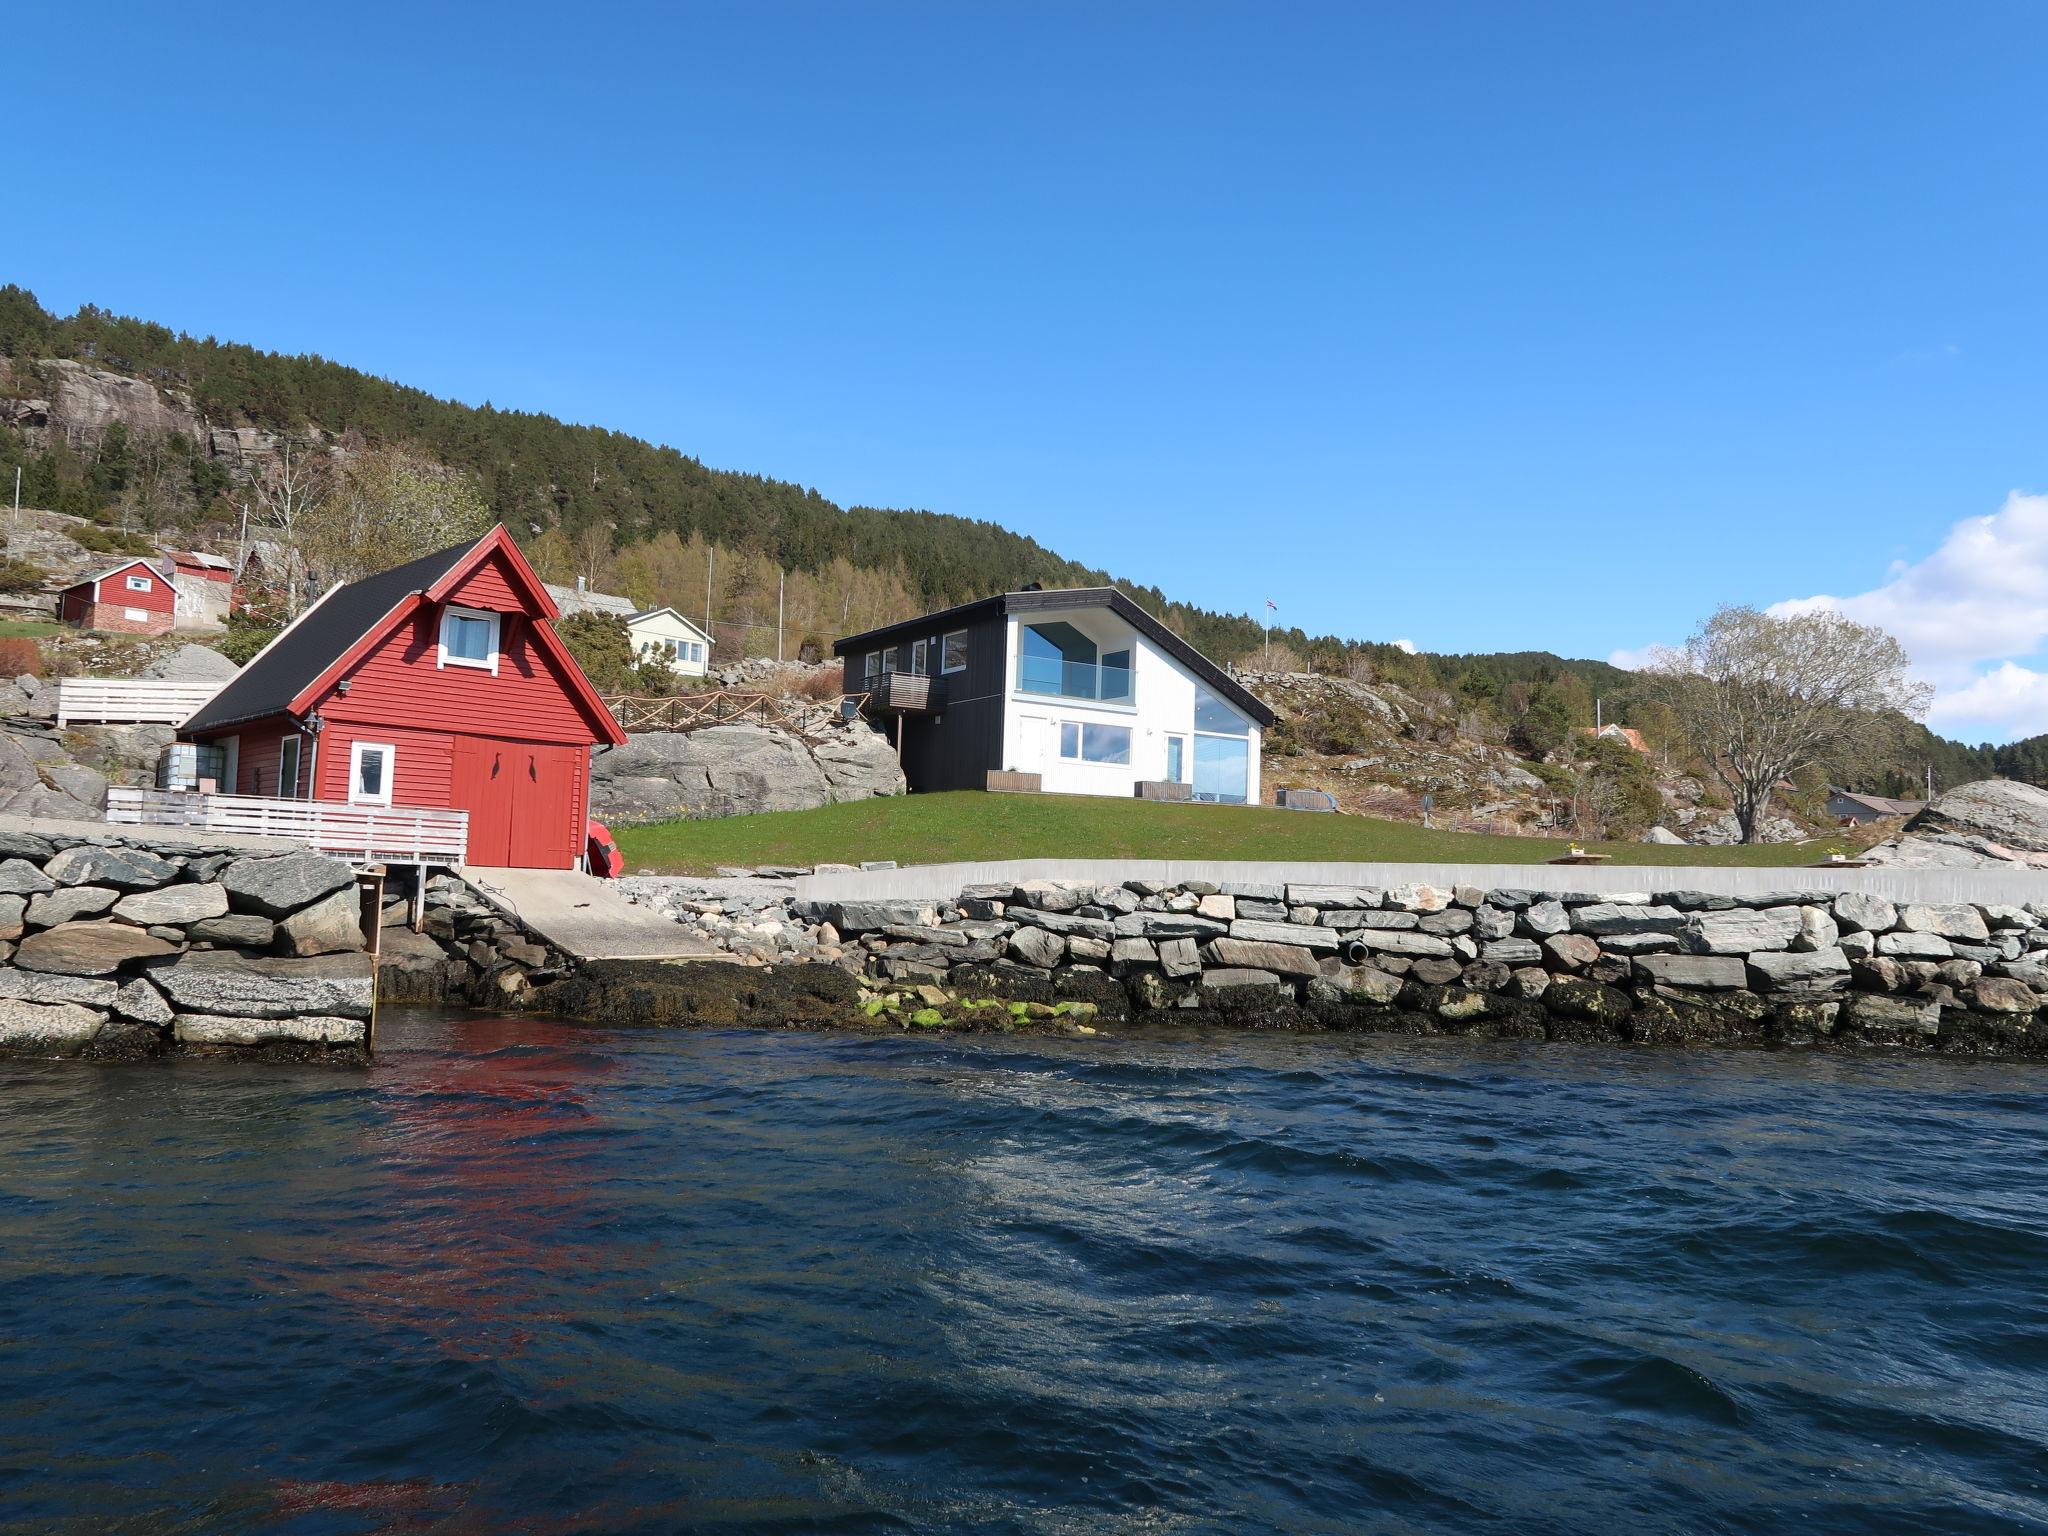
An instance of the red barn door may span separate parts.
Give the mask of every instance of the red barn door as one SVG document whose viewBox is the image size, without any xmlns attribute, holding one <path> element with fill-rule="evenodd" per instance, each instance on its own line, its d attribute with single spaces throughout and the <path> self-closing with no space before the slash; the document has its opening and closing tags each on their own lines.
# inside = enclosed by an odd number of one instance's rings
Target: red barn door
<svg viewBox="0 0 2048 1536">
<path fill-rule="evenodd" d="M 512 865 L 511 846 L 513 818 L 513 744 L 459 735 L 453 739 L 451 800 L 454 807 L 469 812 L 467 861 L 473 864 L 502 867 Z"/>
<path fill-rule="evenodd" d="M 479 865 L 507 867 L 572 868 L 582 845 L 581 774 L 587 748 L 459 736 L 455 738 L 451 801 L 470 813 L 468 862 Z"/>
</svg>

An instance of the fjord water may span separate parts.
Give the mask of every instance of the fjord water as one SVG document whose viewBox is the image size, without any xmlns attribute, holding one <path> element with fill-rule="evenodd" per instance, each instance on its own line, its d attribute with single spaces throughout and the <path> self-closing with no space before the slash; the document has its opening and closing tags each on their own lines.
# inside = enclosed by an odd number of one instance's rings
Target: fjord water
<svg viewBox="0 0 2048 1536">
<path fill-rule="evenodd" d="M 72 1532 L 369 1531 L 2048 1531 L 2048 1070 L 1992 1063 L 1209 1033 L 1082 1040 L 630 1031 L 403 1011 L 388 1015 L 369 1071 L 242 1063 L 0 1065 L 0 1528 Z"/>
</svg>

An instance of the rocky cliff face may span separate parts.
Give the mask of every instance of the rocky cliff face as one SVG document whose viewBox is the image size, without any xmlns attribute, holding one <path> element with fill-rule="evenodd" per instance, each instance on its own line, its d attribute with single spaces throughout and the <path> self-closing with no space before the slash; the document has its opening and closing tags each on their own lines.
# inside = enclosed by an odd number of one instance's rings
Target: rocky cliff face
<svg viewBox="0 0 2048 1536">
<path fill-rule="evenodd" d="M 35 364 L 48 392 L 26 398 L 0 399 L 0 422 L 22 429 L 38 447 L 52 432 L 75 442 L 95 439 L 112 426 L 120 423 L 137 436 L 160 437 L 178 434 L 200 444 L 206 441 L 206 424 L 186 392 L 69 360 L 49 359 Z"/>
</svg>

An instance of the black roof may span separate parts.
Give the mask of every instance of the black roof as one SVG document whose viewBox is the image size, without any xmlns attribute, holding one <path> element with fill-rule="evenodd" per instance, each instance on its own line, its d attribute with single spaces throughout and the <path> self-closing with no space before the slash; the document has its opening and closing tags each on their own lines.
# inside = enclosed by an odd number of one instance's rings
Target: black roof
<svg viewBox="0 0 2048 1536">
<path fill-rule="evenodd" d="M 301 691 L 410 594 L 429 589 L 475 548 L 480 538 L 332 589 L 283 633 L 216 696 L 181 727 L 182 732 L 215 729 L 283 712 Z"/>
<path fill-rule="evenodd" d="M 834 643 L 835 656 L 873 649 L 936 627 L 974 621 L 995 614 L 1017 614 L 1083 607 L 1105 607 L 1141 633 L 1263 727 L 1270 727 L 1277 718 L 1272 710 L 1215 663 L 1159 621 L 1116 587 L 1053 589 L 1029 589 L 997 595 L 843 638 Z"/>
</svg>

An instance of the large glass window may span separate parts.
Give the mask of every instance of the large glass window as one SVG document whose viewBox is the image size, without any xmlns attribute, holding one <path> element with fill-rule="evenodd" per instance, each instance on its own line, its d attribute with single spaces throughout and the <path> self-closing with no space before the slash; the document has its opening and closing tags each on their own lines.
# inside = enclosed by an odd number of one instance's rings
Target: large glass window
<svg viewBox="0 0 2048 1536">
<path fill-rule="evenodd" d="M 1101 664 L 1099 697 L 1105 701 L 1128 702 L 1132 695 L 1132 654 L 1129 649 L 1103 653 Z"/>
<path fill-rule="evenodd" d="M 1192 793 L 1196 800 L 1242 805 L 1247 800 L 1249 777 L 1249 743 L 1245 738 L 1205 735 L 1197 735 L 1194 740 L 1195 768 Z"/>
<path fill-rule="evenodd" d="M 943 635 L 941 666 L 942 673 L 949 674 L 964 671 L 967 665 L 968 631 L 955 631 Z"/>
<path fill-rule="evenodd" d="M 1131 652 L 1127 648 L 1098 656 L 1097 643 L 1070 624 L 1054 620 L 1023 626 L 1020 635 L 1017 688 L 1020 692 L 1061 697 L 1128 703 L 1132 700 Z"/>
<path fill-rule="evenodd" d="M 1130 761 L 1131 731 L 1129 727 L 1068 721 L 1060 723 L 1060 754 L 1065 759 L 1112 765 L 1127 765 Z"/>
<path fill-rule="evenodd" d="M 1195 692 L 1194 728 L 1197 732 L 1226 735 L 1245 736 L 1249 735 L 1249 724 L 1245 718 L 1206 687 L 1198 683 Z"/>
</svg>

